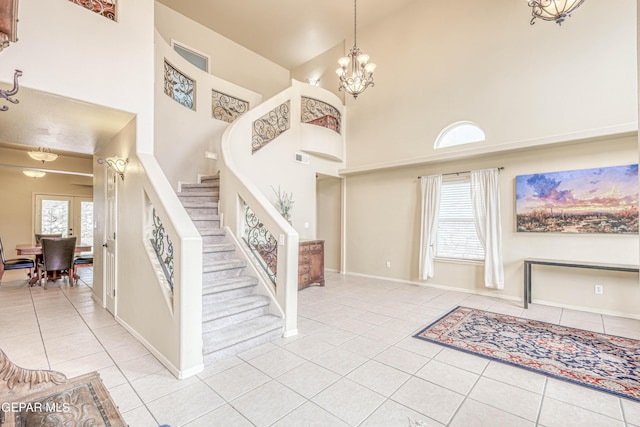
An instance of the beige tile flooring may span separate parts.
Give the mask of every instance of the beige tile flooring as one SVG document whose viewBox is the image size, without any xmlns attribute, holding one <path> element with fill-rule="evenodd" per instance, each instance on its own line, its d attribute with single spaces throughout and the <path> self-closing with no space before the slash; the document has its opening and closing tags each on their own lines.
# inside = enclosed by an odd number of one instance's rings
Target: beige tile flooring
<svg viewBox="0 0 640 427">
<path fill-rule="evenodd" d="M 0 284 L 0 346 L 12 360 L 24 367 L 56 369 L 71 377 L 97 369 L 130 426 L 135 427 L 156 426 L 160 424 L 210 427 L 223 426 L 464 426 L 640 426 L 640 404 L 412 338 L 412 333 L 459 304 L 640 339 L 640 321 L 536 305 L 524 311 L 519 303 L 436 289 L 330 273 L 325 288 L 313 287 L 299 292 L 299 336 L 271 343 L 221 361 L 193 378 L 177 380 L 104 310 L 92 301 L 90 288 L 86 284 L 70 289 L 65 282 L 47 289 L 26 287 L 22 281 Z"/>
</svg>

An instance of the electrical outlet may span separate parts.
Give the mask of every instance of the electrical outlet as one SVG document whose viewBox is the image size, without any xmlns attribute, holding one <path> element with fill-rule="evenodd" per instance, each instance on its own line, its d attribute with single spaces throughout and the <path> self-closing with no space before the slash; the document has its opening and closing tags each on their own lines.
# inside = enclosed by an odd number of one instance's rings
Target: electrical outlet
<svg viewBox="0 0 640 427">
<path fill-rule="evenodd" d="M 603 294 L 604 290 L 604 285 L 600 284 L 596 284 L 595 287 L 595 294 Z"/>
<path fill-rule="evenodd" d="M 388 259 L 386 262 L 386 268 L 390 268 L 391 267 L 391 263 Z"/>
</svg>

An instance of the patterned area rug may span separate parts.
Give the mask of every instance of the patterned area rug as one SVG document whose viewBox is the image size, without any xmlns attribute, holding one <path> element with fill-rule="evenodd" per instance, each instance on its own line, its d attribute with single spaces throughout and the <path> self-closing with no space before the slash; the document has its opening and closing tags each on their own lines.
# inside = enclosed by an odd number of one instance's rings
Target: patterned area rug
<svg viewBox="0 0 640 427">
<path fill-rule="evenodd" d="M 458 307 L 419 332 L 414 337 L 534 371 L 542 374 L 593 388 L 640 402 L 640 341 L 583 330 L 465 307 Z"/>
</svg>

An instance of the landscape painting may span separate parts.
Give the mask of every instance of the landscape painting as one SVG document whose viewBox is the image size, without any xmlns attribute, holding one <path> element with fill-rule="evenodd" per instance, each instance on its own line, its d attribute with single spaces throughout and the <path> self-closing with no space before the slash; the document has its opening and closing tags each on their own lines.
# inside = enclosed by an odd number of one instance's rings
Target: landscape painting
<svg viewBox="0 0 640 427">
<path fill-rule="evenodd" d="M 516 176 L 516 212 L 518 232 L 604 233 L 621 234 L 638 234 L 638 164 L 629 165 Z"/>
</svg>

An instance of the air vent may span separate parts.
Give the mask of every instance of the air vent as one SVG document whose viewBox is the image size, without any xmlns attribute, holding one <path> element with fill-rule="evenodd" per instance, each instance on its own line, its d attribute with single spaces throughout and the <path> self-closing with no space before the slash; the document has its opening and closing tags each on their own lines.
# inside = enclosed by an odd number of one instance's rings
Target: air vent
<svg viewBox="0 0 640 427">
<path fill-rule="evenodd" d="M 295 161 L 298 162 L 305 164 L 309 164 L 309 155 L 308 155 L 301 153 L 295 153 Z"/>
</svg>

